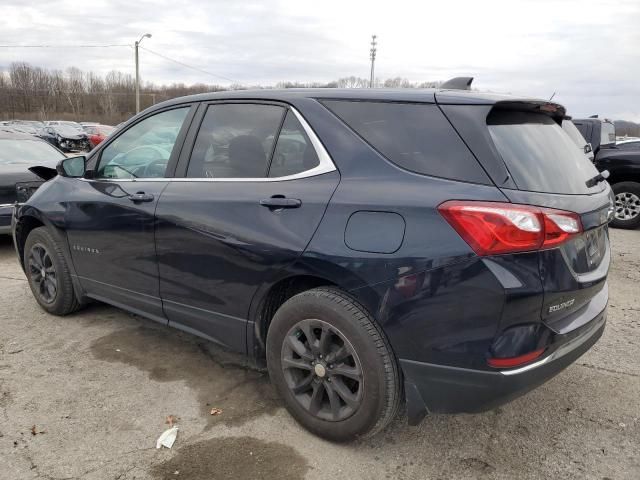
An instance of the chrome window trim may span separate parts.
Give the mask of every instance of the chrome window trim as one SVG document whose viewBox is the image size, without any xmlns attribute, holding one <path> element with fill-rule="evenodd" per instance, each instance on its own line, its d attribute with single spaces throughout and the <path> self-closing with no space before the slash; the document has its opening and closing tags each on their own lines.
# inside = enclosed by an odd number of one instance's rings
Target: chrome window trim
<svg viewBox="0 0 640 480">
<path fill-rule="evenodd" d="M 164 177 L 121 179 L 108 178 L 82 179 L 88 181 L 129 182 L 136 182 L 140 181 L 149 182 L 276 182 L 300 179 L 316 176 L 335 171 L 337 170 L 330 156 L 317 136 L 311 127 L 301 114 L 293 107 L 289 105 L 289 108 L 294 114 L 310 140 L 319 160 L 319 165 L 313 168 L 296 174 L 280 177 L 229 178 L 210 178 Z"/>
</svg>

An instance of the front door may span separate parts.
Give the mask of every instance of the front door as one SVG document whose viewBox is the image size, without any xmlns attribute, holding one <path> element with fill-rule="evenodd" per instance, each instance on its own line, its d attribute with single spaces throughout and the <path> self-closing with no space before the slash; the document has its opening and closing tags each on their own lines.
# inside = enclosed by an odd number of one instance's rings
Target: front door
<svg viewBox="0 0 640 480">
<path fill-rule="evenodd" d="M 190 107 L 186 106 L 151 115 L 134 124 L 114 138 L 89 160 L 91 171 L 88 177 L 77 181 L 64 215 L 73 262 L 81 283 L 89 296 L 141 313 L 166 323 L 159 297 L 158 274 L 154 235 L 155 223 L 155 211 L 160 197 L 168 182 L 167 178 L 179 152 Z"/>
<path fill-rule="evenodd" d="M 160 291 L 166 315 L 174 326 L 197 333 L 239 352 L 246 350 L 246 331 L 249 306 L 258 287 L 273 282 L 281 270 L 293 263 L 304 250 L 311 238 L 339 181 L 339 175 L 314 133 L 294 110 L 280 105 L 248 103 L 221 103 L 208 106 L 193 145 L 185 178 L 175 178 L 169 183 L 160 200 L 157 211 L 158 226 L 156 236 L 160 277 Z"/>
</svg>

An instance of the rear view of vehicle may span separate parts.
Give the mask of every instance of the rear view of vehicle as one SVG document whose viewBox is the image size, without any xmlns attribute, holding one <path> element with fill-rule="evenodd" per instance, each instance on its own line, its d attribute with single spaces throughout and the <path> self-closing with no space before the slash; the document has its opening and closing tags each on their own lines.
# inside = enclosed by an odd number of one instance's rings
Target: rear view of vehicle
<svg viewBox="0 0 640 480">
<path fill-rule="evenodd" d="M 555 104 L 462 92 L 440 91 L 434 97 L 436 104 L 403 101 L 329 100 L 320 101 L 380 156 L 400 168 L 384 168 L 368 153 L 351 153 L 354 167 L 341 167 L 341 183 L 309 248 L 316 260 L 323 246 L 318 238 L 331 238 L 324 225 L 335 224 L 348 211 L 343 259 L 349 250 L 365 251 L 357 257 L 357 274 L 366 273 L 369 284 L 351 291 L 373 315 L 387 337 L 402 370 L 409 422 L 416 423 L 427 413 L 481 412 L 511 400 L 553 377 L 590 348 L 604 332 L 608 292 L 606 280 L 611 259 L 607 226 L 612 213 L 611 190 L 585 155 L 561 129 L 565 109 Z M 291 407 L 297 419 L 320 435 L 336 438 L 335 429 L 323 429 Z M 399 274 L 395 281 L 383 281 L 385 270 Z M 372 423 L 382 421 L 372 412 Z"/>
<path fill-rule="evenodd" d="M 504 302 L 494 339 L 486 355 L 486 367 L 474 373 L 450 369 L 446 381 L 441 379 L 437 398 L 455 399 L 443 406 L 445 411 L 457 404 L 463 411 L 485 409 L 530 389 L 555 374 L 587 350 L 600 336 L 604 327 L 608 294 L 606 280 L 610 262 L 610 251 L 607 226 L 613 212 L 610 188 L 594 167 L 560 127 L 565 110 L 558 105 L 541 102 L 501 100 L 491 105 L 464 105 L 464 95 L 441 93 L 437 98 L 442 110 L 470 147 L 505 198 L 504 203 L 454 199 L 439 206 L 438 210 L 492 272 L 504 289 Z M 421 393 L 431 397 L 430 386 L 422 387 Z M 461 395 L 469 390 L 474 391 L 472 396 Z"/>
</svg>

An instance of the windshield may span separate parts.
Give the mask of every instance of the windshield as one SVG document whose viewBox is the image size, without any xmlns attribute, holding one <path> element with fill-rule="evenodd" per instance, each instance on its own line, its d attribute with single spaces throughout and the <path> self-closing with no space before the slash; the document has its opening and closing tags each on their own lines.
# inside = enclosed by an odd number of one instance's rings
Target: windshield
<svg viewBox="0 0 640 480">
<path fill-rule="evenodd" d="M 586 141 L 580 132 L 576 127 L 571 120 L 563 120 L 562 125 L 562 129 L 565 131 L 578 147 L 583 148 L 587 143 Z"/>
<path fill-rule="evenodd" d="M 0 139 L 0 165 L 19 164 L 36 164 L 55 165 L 61 159 L 65 158 L 63 154 L 45 142 L 37 140 Z"/>
<path fill-rule="evenodd" d="M 538 192 L 566 194 L 583 194 L 601 191 L 602 185 L 590 188 L 584 183 L 598 174 L 597 170 L 584 153 L 575 147 L 575 143 L 552 118 L 544 114 L 502 110 L 493 110 L 487 118 L 488 127 L 495 145 L 519 189 Z"/>
<path fill-rule="evenodd" d="M 601 138 L 600 142 L 602 146 L 613 144 L 616 142 L 615 127 L 612 123 L 606 122 L 602 122 L 601 127 Z"/>
</svg>

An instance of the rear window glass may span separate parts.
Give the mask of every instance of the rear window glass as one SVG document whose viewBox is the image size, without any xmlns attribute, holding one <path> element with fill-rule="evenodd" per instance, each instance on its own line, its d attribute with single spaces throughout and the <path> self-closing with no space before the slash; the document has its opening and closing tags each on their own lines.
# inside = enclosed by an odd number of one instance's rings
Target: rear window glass
<svg viewBox="0 0 640 480">
<path fill-rule="evenodd" d="M 600 191 L 601 185 L 589 189 L 584 182 L 597 175 L 598 171 L 583 152 L 576 148 L 572 140 L 552 118 L 544 114 L 502 110 L 493 110 L 487 118 L 488 127 L 494 143 L 519 189 L 546 193 L 581 194 Z"/>
<path fill-rule="evenodd" d="M 403 168 L 421 174 L 476 183 L 490 184 L 489 179 L 469 150 L 436 105 L 361 101 L 326 101 L 322 103 L 341 119 L 369 144 L 390 161 Z"/>
<path fill-rule="evenodd" d="M 615 126 L 613 124 L 606 122 L 602 122 L 601 129 L 601 139 L 600 141 L 601 145 L 615 144 L 616 140 Z"/>
</svg>

